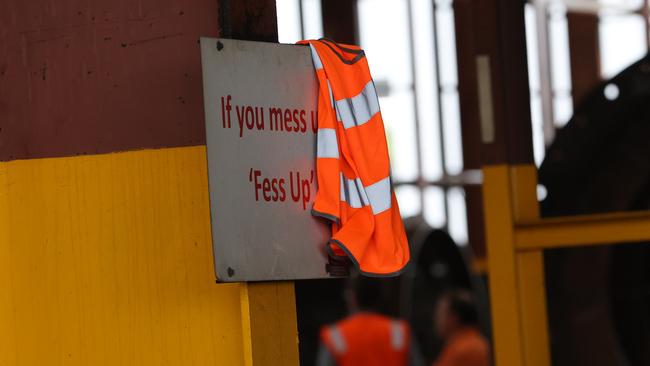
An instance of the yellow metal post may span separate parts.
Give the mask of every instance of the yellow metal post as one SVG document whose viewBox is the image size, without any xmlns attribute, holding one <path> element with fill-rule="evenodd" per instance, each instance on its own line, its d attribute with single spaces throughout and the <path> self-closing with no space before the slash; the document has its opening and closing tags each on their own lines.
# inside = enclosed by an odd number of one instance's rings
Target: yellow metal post
<svg viewBox="0 0 650 366">
<path fill-rule="evenodd" d="M 487 251 L 489 273 L 488 278 L 489 283 L 493 330 L 494 358 L 497 366 L 518 366 L 523 365 L 523 346 L 520 335 L 521 329 L 521 322 L 518 305 L 519 299 L 517 280 L 517 268 L 515 258 L 513 223 L 514 219 L 513 206 L 510 191 L 510 179 L 507 165 L 483 167 L 484 182 L 483 187 L 483 196 L 485 211 L 485 220 Z"/>
<path fill-rule="evenodd" d="M 294 291 L 292 282 L 218 284 L 214 283 L 205 146 L 197 146 L 96 155 L 0 162 L 0 341 L 0 366 L 51 365 L 298 365 L 298 355 Z"/>
<path fill-rule="evenodd" d="M 484 167 L 484 198 L 489 279 L 493 326 L 494 354 L 497 366 L 546 366 L 550 365 L 542 251 L 518 252 L 515 245 L 515 220 L 533 220 L 539 217 L 538 204 L 536 198 L 536 172 L 534 166 L 526 165 L 515 166 L 499 165 Z"/>
<path fill-rule="evenodd" d="M 550 366 L 550 355 L 548 337 L 548 323 L 547 316 L 543 252 L 539 250 L 527 252 L 517 251 L 515 243 L 513 243 L 515 249 L 519 302 L 519 309 L 521 321 L 521 333 L 524 355 L 524 366 Z M 514 222 L 539 220 L 539 206 L 536 193 L 537 181 L 537 172 L 535 166 L 531 164 L 511 166 L 510 171 L 511 193 L 513 200 Z"/>
<path fill-rule="evenodd" d="M 519 290 L 519 304 L 522 332 L 522 340 L 524 348 L 524 365 L 529 366 L 550 366 L 550 354 L 548 336 L 548 327 L 544 278 L 543 254 L 540 250 L 534 252 L 529 252 L 517 253 L 518 282 Z"/>
<path fill-rule="evenodd" d="M 240 299 L 242 314 L 242 328 L 245 366 L 270 365 L 298 365 L 298 341 L 294 286 L 293 282 L 261 282 L 259 283 L 244 283 L 240 285 Z"/>
<path fill-rule="evenodd" d="M 540 219 L 536 193 L 536 169 L 532 164 L 520 165 L 496 165 L 483 168 L 484 182 L 483 186 L 490 293 L 492 309 L 494 353 L 497 366 L 550 366 L 550 356 L 546 302 L 543 250 L 552 248 L 610 244 L 614 242 L 650 241 L 650 212 L 632 212 Z"/>
</svg>

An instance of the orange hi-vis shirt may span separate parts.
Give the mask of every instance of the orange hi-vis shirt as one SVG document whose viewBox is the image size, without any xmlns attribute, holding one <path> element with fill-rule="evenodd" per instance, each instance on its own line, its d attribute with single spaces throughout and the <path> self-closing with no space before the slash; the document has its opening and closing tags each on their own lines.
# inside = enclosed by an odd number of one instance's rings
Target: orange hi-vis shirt
<svg viewBox="0 0 650 366">
<path fill-rule="evenodd" d="M 378 365 L 395 366 L 406 366 L 409 358 L 410 344 L 410 334 L 408 325 L 404 321 L 392 319 L 379 314 L 367 313 L 359 313 L 341 321 L 335 325 L 324 327 L 321 331 L 321 340 L 335 360 L 338 366 L 374 366 Z"/>
<path fill-rule="evenodd" d="M 359 47 L 339 44 L 326 39 L 299 42 L 310 46 L 319 84 L 318 112 L 317 153 L 316 163 L 318 187 L 312 214 L 332 220 L 332 237 L 327 246 L 333 256 L 348 256 L 362 274 L 377 276 L 391 276 L 399 274 L 407 264 L 410 256 L 408 243 L 390 178 L 390 164 L 384 126 L 375 88 L 364 52 Z"/>
<path fill-rule="evenodd" d="M 461 330 L 450 339 L 443 349 L 438 359 L 434 362 L 432 366 L 490 366 L 490 352 L 488 342 L 480 333 L 477 329 L 471 328 L 466 328 Z"/>
</svg>

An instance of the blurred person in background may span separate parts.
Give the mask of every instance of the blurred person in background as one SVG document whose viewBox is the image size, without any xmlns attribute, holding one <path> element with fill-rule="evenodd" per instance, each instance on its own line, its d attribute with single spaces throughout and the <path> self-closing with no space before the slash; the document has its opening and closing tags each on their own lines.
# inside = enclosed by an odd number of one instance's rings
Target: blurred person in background
<svg viewBox="0 0 650 366">
<path fill-rule="evenodd" d="M 421 365 L 419 355 L 411 341 L 412 339 L 410 328 L 405 321 L 392 318 L 380 313 L 383 297 L 381 279 L 361 276 L 352 276 L 345 294 L 350 315 L 346 318 L 333 325 L 326 326 L 321 329 L 320 339 L 321 343 L 316 364 L 320 366 L 363 366 L 370 365 L 403 366 Z"/>
<path fill-rule="evenodd" d="M 434 324 L 437 335 L 445 341 L 444 346 L 433 366 L 490 366 L 490 349 L 487 339 L 481 334 L 478 324 L 478 316 L 475 303 L 471 294 L 463 290 L 457 290 L 444 293 L 437 302 L 434 317 Z"/>
</svg>

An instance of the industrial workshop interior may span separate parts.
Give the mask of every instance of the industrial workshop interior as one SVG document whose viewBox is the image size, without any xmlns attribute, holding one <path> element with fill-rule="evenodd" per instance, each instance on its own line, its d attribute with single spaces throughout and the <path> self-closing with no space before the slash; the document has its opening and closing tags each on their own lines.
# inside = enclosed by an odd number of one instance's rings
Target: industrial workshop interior
<svg viewBox="0 0 650 366">
<path fill-rule="evenodd" d="M 650 366 L 650 0 L 0 0 L 0 366 L 154 365 L 455 366 Z"/>
</svg>

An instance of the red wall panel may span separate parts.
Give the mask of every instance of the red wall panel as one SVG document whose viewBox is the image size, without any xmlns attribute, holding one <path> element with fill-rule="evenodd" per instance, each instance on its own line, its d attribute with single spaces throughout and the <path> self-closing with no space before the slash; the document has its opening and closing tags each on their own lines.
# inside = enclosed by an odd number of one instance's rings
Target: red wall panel
<svg viewBox="0 0 650 366">
<path fill-rule="evenodd" d="M 199 46 L 197 42 L 200 36 L 216 36 L 218 32 L 218 0 L 199 0 L 193 1 L 167 0 L 120 1 L 100 0 L 83 1 L 67 0 L 37 1 L 5 0 L 0 3 L 0 160 L 101 153 L 137 149 L 203 144 L 205 140 Z"/>
</svg>

